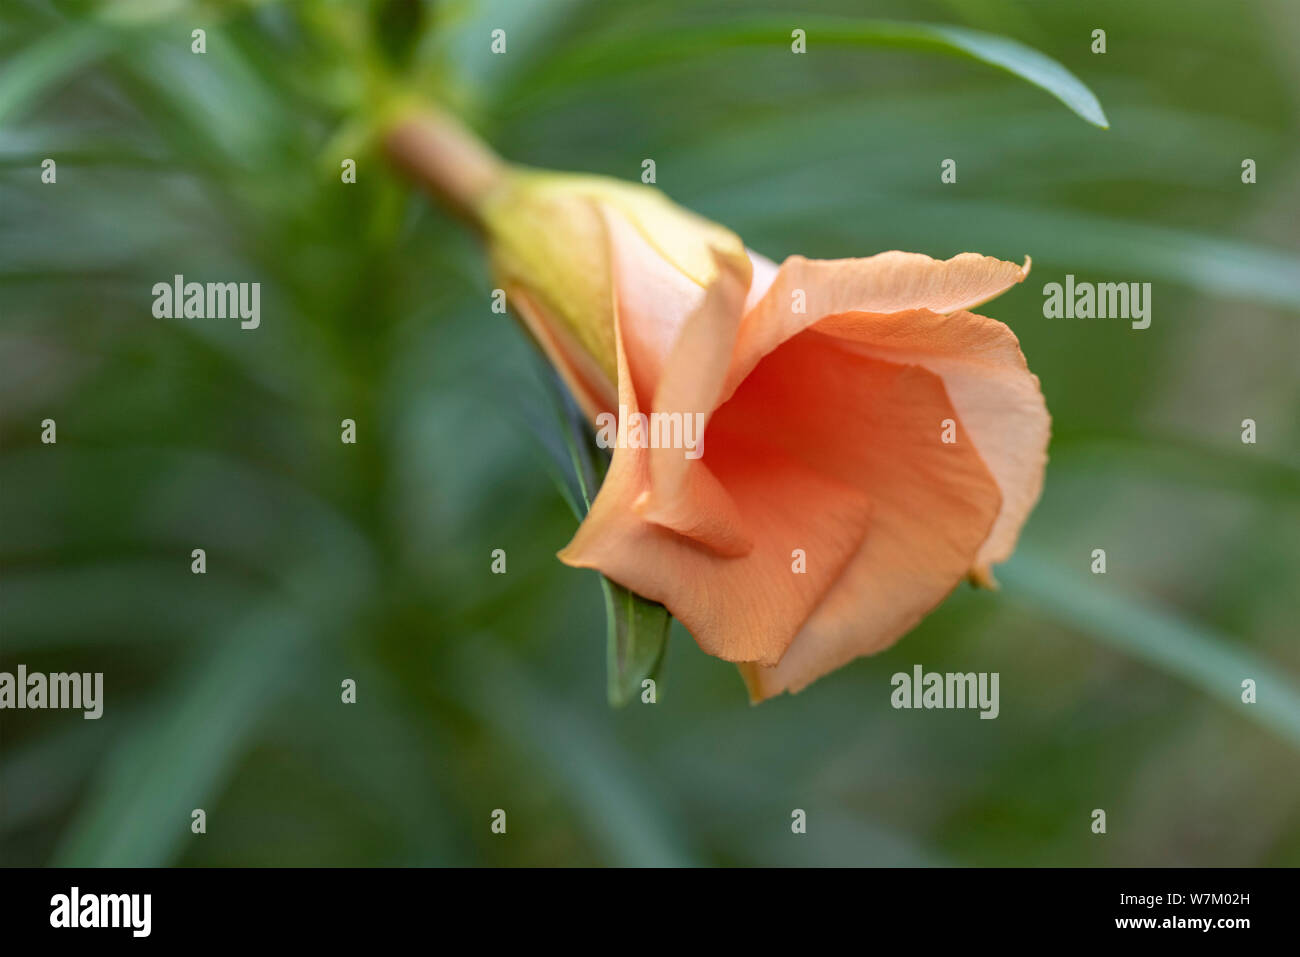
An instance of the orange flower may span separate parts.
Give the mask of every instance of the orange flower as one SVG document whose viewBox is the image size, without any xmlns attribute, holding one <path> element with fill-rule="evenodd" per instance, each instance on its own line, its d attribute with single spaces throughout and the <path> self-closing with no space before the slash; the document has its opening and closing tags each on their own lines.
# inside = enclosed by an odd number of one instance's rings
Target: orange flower
<svg viewBox="0 0 1300 957">
<path fill-rule="evenodd" d="M 478 193 L 473 204 L 510 299 L 593 421 L 601 414 L 701 416 L 706 425 L 702 457 L 671 447 L 619 446 L 590 512 L 560 557 L 571 566 L 591 568 L 670 609 L 709 654 L 738 663 L 754 701 L 801 688 L 854 658 L 890 647 L 965 578 L 991 586 L 991 566 L 1008 557 L 1042 487 L 1050 422 L 1041 391 L 1007 325 L 968 311 L 1024 279 L 1029 268 L 968 252 L 945 261 L 895 250 L 859 260 L 811 261 L 795 255 L 779 266 L 747 250 L 733 234 L 671 204 L 654 190 L 597 178 L 511 171 Z"/>
</svg>

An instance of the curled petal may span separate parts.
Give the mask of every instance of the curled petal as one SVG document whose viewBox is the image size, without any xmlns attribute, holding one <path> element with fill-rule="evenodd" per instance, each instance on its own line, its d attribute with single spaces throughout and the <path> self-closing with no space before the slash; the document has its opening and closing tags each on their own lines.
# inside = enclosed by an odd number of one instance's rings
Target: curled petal
<svg viewBox="0 0 1300 957">
<path fill-rule="evenodd" d="M 941 377 L 960 420 L 997 483 L 1003 498 L 1000 513 L 972 568 L 972 576 L 979 584 L 992 584 L 991 566 L 1010 557 L 1022 526 L 1042 492 L 1051 422 L 1038 378 L 1029 371 L 1015 334 L 1002 322 L 962 310 L 945 316 L 923 309 L 886 315 L 851 313 L 825 318 L 814 329 L 845 341 L 864 354 L 892 361 L 923 366 Z"/>
<path fill-rule="evenodd" d="M 681 423 L 682 434 L 691 431 L 697 443 L 692 455 L 703 456 L 703 436 L 718 401 L 729 366 L 749 277 L 748 262 L 719 254 L 717 275 L 699 308 L 684 324 L 655 391 L 653 411 L 665 423 Z M 650 488 L 636 505 L 645 518 L 701 541 L 723 554 L 743 554 L 753 545 L 747 535 L 727 534 L 736 523 L 724 522 L 719 534 L 701 534 L 717 525 L 720 505 L 725 505 L 727 494 L 709 472 L 701 457 L 688 457 L 678 445 L 650 449 Z"/>
<path fill-rule="evenodd" d="M 761 362 L 735 395 L 740 400 L 753 388 L 767 393 L 761 427 L 787 443 L 804 442 L 808 458 L 823 450 L 824 467 L 842 469 L 873 502 L 865 539 L 836 582 L 802 626 L 784 657 L 776 666 L 746 665 L 741 669 L 754 701 L 788 690 L 795 691 L 858 656 L 877 652 L 900 638 L 964 578 L 998 514 L 1001 499 L 997 486 L 953 408 L 940 377 L 920 366 L 886 361 L 846 350 L 836 339 L 812 330 L 793 339 Z M 801 415 L 796 404 L 811 381 L 823 396 L 840 395 L 839 405 L 822 404 L 835 417 Z M 944 419 L 955 419 L 956 443 L 942 441 Z M 810 571 L 819 556 L 810 549 L 808 559 Z M 727 426 L 723 408 L 714 421 Z"/>
<path fill-rule="evenodd" d="M 607 227 L 616 317 L 632 380 L 642 407 L 649 407 L 668 359 L 690 316 L 698 311 L 704 303 L 707 288 L 661 255 L 640 230 L 615 210 L 606 207 L 603 211 Z M 735 338 L 734 328 L 727 340 L 728 349 Z"/>
<path fill-rule="evenodd" d="M 751 265 L 752 278 L 745 302 L 743 313 L 747 313 L 760 301 L 770 288 L 778 273 L 779 267 L 776 263 L 764 256 L 752 250 L 745 249 Z"/>
<path fill-rule="evenodd" d="M 582 347 L 564 325 L 522 287 L 507 286 L 507 295 L 530 333 L 567 386 L 579 407 L 589 420 L 594 420 L 600 413 L 614 410 L 617 406 L 615 387 L 589 352 Z"/>
<path fill-rule="evenodd" d="M 753 544 L 731 497 L 701 460 L 706 423 L 717 404 L 731 358 L 751 269 L 741 247 L 712 251 L 713 269 L 705 286 L 663 259 L 645 237 L 614 210 L 607 211 L 620 367 L 625 363 L 632 389 L 620 398 L 620 411 L 626 415 L 647 410 L 668 442 L 647 450 L 649 481 L 631 504 L 642 517 L 725 555 L 745 554 Z M 688 438 L 693 448 L 684 448 Z"/>
<path fill-rule="evenodd" d="M 705 459 L 695 464 L 717 478 L 711 487 L 726 496 L 730 517 L 742 534 L 759 527 L 763 533 L 744 554 L 724 557 L 702 543 L 642 517 L 635 505 L 650 488 L 650 450 L 620 446 L 589 514 L 559 558 L 569 565 L 596 569 L 635 592 L 665 605 L 690 631 L 704 651 L 727 660 L 776 664 L 800 627 L 861 545 L 870 513 L 870 502 L 859 490 L 813 468 L 777 448 L 736 435 L 725 441 L 711 441 Z M 619 343 L 620 403 L 635 413 L 637 406 L 626 354 Z M 805 575 L 791 574 L 791 554 L 797 548 L 813 549 L 819 560 Z"/>
<path fill-rule="evenodd" d="M 728 378 L 730 392 L 759 361 L 781 343 L 826 316 L 853 311 L 885 313 L 922 309 L 943 313 L 972 308 L 995 297 L 1025 278 L 1031 265 L 1027 258 L 1024 266 L 972 253 L 963 253 L 944 261 L 915 253 L 892 251 L 865 258 L 819 261 L 793 255 L 784 261 L 766 293 L 746 314 L 741 327 L 735 361 Z"/>
</svg>

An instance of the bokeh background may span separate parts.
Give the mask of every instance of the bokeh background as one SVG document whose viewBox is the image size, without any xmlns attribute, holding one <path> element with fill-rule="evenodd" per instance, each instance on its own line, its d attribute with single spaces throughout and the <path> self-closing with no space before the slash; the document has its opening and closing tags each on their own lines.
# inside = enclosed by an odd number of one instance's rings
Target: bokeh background
<svg viewBox="0 0 1300 957">
<path fill-rule="evenodd" d="M 202 3 L 5 1 L 0 11 L 0 670 L 104 671 L 106 706 L 98 722 L 70 712 L 0 712 L 0 862 L 7 864 L 501 865 L 622 864 L 1297 865 L 1300 861 L 1300 423 L 1300 137 L 1300 7 L 1289 0 L 1056 3 L 1004 0 L 783 3 L 680 0 Z M 1032 277 L 987 309 L 1017 332 L 1055 418 L 1046 492 L 994 594 L 962 588 L 900 644 L 783 698 L 751 708 L 734 668 L 704 655 L 676 625 L 656 706 L 605 704 L 605 619 L 598 579 L 554 559 L 576 524 L 554 483 L 544 370 L 512 321 L 489 310 L 490 277 L 474 239 L 391 172 L 373 143 L 378 103 L 405 92 L 447 103 L 515 161 L 635 179 L 650 157 L 669 196 L 735 229 L 762 254 L 845 257 L 899 247 L 945 258 L 965 249 L 1035 263 Z M 900 50 L 771 47 L 679 50 L 681 28 L 768 10 L 796 27 L 808 11 L 956 24 L 1011 36 L 1063 62 L 1099 95 L 1112 128 L 1093 128 L 1044 92 L 983 64 Z M 999 671 L 1002 716 L 892 710 L 888 677 L 919 662 L 931 671 Z M 1041 286 L 1070 272 L 1081 280 L 1152 282 L 1153 325 L 1141 333 L 1118 321 L 1044 319 Z M 262 325 L 153 319 L 151 285 L 174 276 L 262 283 Z M 645 62 L 593 62 L 591 48 L 637 37 Z M 507 29 L 508 55 L 489 54 L 488 33 Z M 340 158 L 357 158 L 358 183 L 340 184 Z M 340 419 L 357 420 L 358 444 L 340 444 Z M 1107 548 L 1108 575 L 1088 571 L 1094 547 Z M 489 574 L 492 549 L 507 550 L 508 575 Z M 206 809 L 208 834 L 190 834 L 190 809 Z M 492 809 L 508 810 L 508 834 L 490 834 Z M 58 420 L 58 445 L 38 441 L 45 417 Z M 1258 704 L 1240 703 L 1242 678 L 1258 681 Z M 40 183 L 42 158 L 57 159 L 57 185 Z M 940 184 L 939 163 L 958 160 L 958 183 Z M 339 703 L 342 679 L 358 681 L 357 704 Z M 194 547 L 207 549 L 207 575 L 189 572 Z M 808 812 L 808 834 L 791 834 L 791 809 Z M 1091 833 L 1091 809 L 1107 810 L 1108 834 Z M 193 28 L 207 29 L 207 54 L 189 52 Z M 1241 183 L 1242 159 L 1258 161 L 1258 184 Z M 1240 442 L 1245 417 L 1258 422 L 1258 444 Z M 1089 52 L 1095 28 L 1107 30 L 1107 53 Z"/>
</svg>

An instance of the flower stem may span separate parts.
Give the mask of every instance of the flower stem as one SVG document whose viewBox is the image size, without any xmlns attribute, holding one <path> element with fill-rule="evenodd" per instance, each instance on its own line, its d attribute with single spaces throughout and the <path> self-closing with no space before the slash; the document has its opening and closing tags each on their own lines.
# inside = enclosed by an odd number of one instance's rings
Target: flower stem
<svg viewBox="0 0 1300 957">
<path fill-rule="evenodd" d="M 479 221 L 478 210 L 483 200 L 504 178 L 507 166 L 485 143 L 453 116 L 438 109 L 426 106 L 415 112 L 404 113 L 390 126 L 384 138 L 384 144 L 390 158 L 432 194 L 443 201 L 455 212 L 476 225 Z"/>
</svg>

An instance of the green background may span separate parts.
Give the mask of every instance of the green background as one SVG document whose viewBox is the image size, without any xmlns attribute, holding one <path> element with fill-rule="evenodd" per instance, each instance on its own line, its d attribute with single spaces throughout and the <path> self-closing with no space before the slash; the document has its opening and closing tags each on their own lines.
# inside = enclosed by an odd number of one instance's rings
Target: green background
<svg viewBox="0 0 1300 957">
<path fill-rule="evenodd" d="M 983 64 L 913 51 L 818 46 L 792 56 L 787 32 L 810 14 L 763 2 L 116 3 L 5 2 L 0 18 L 0 670 L 105 672 L 105 716 L 93 722 L 72 711 L 0 712 L 0 864 L 629 864 L 1294 865 L 1300 862 L 1300 459 L 1297 455 L 1300 280 L 1299 7 L 1290 2 L 826 2 L 817 12 L 955 24 L 1010 36 L 1061 61 L 1098 94 L 1112 128 L 1091 127 L 1043 91 Z M 635 179 L 649 157 L 668 196 L 734 229 L 760 253 L 838 258 L 900 247 L 944 258 L 966 250 L 1035 263 L 1030 279 L 984 309 L 1017 332 L 1055 420 L 1045 493 L 995 594 L 962 588 L 900 644 L 790 695 L 751 708 L 737 674 L 675 627 L 658 703 L 611 711 L 605 701 L 604 614 L 598 579 L 554 559 L 575 526 L 554 482 L 544 370 L 512 321 L 489 310 L 492 284 L 475 239 L 391 174 L 373 141 L 384 99 L 406 91 L 448 103 L 513 161 Z M 889 677 L 920 662 L 927 670 L 1000 672 L 1002 715 L 891 709 Z M 151 285 L 173 277 L 262 283 L 262 325 L 153 319 Z M 1042 286 L 1069 273 L 1081 280 L 1152 282 L 1153 324 L 1042 318 Z M 682 46 L 687 26 L 766 11 L 785 29 L 770 47 Z M 609 40 L 638 43 L 643 63 L 585 53 Z M 340 158 L 358 159 L 358 183 L 340 183 Z M 488 32 L 507 30 L 507 55 L 490 55 Z M 339 443 L 340 419 L 357 420 L 357 445 Z M 492 549 L 507 550 L 508 575 L 489 574 Z M 193 547 L 207 549 L 207 575 L 189 573 Z M 38 441 L 45 417 L 58 420 L 58 445 Z M 1105 577 L 1088 572 L 1095 547 L 1109 553 Z M 1242 678 L 1258 681 L 1258 704 L 1240 703 Z M 57 185 L 40 183 L 42 158 L 57 159 Z M 492 809 L 508 811 L 508 834 L 489 832 Z M 358 681 L 357 704 L 339 703 L 342 679 Z M 957 159 L 958 183 L 939 182 L 943 159 Z M 194 807 L 207 811 L 207 835 L 189 832 Z M 1107 810 L 1108 834 L 1090 832 L 1092 809 Z M 208 30 L 205 55 L 189 52 L 194 27 Z M 793 808 L 808 812 L 807 834 L 790 833 Z M 1245 157 L 1258 162 L 1258 184 L 1240 182 Z M 1257 445 L 1239 440 L 1246 417 L 1258 422 Z M 1089 52 L 1095 28 L 1107 30 L 1107 53 Z"/>
</svg>

